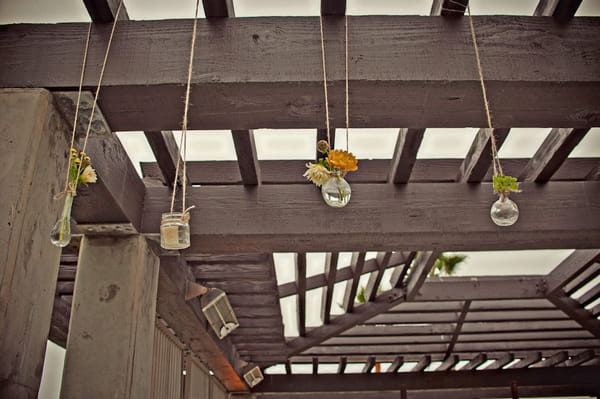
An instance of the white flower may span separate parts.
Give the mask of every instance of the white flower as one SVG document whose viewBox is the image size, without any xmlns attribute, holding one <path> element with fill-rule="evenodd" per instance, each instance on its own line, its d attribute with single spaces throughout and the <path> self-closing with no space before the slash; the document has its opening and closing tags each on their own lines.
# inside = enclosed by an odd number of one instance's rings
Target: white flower
<svg viewBox="0 0 600 399">
<path fill-rule="evenodd" d="M 318 187 L 326 183 L 331 177 L 329 171 L 323 166 L 319 164 L 307 163 L 306 166 L 309 169 L 302 175 L 313 183 Z"/>
<path fill-rule="evenodd" d="M 82 172 L 80 176 L 80 178 L 81 182 L 86 184 L 91 183 L 95 183 L 97 180 L 97 176 L 95 171 L 92 167 L 88 165 Z"/>
</svg>

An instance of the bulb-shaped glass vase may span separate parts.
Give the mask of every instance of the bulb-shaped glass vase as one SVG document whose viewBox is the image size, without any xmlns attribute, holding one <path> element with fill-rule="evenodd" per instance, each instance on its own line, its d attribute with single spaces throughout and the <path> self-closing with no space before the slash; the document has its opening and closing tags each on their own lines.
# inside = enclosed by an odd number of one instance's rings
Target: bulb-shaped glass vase
<svg viewBox="0 0 600 399">
<path fill-rule="evenodd" d="M 340 173 L 336 173 L 324 184 L 321 187 L 322 196 L 326 204 L 332 207 L 339 208 L 346 206 L 350 200 L 351 194 L 351 188 L 350 186 Z"/>
<path fill-rule="evenodd" d="M 490 211 L 490 215 L 492 220 L 496 225 L 501 226 L 510 226 L 514 224 L 518 219 L 519 215 L 519 210 L 515 202 L 509 199 L 507 195 L 501 194 L 499 199 L 492 204 Z"/>
<path fill-rule="evenodd" d="M 74 196 L 72 193 L 67 193 L 65 197 L 65 201 L 61 217 L 55 224 L 51 232 L 50 237 L 52 244 L 59 247 L 66 247 L 70 243 L 71 237 L 71 228 L 70 224 L 72 204 L 73 204 Z"/>
</svg>

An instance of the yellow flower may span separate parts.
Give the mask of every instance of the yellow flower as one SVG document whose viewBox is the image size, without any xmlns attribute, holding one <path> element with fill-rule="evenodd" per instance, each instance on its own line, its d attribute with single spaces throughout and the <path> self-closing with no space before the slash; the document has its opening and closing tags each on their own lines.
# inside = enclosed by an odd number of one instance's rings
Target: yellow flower
<svg viewBox="0 0 600 399">
<path fill-rule="evenodd" d="M 302 175 L 313 183 L 318 187 L 324 184 L 331 178 L 330 173 L 325 167 L 319 164 L 307 163 L 306 166 L 309 169 Z"/>
<path fill-rule="evenodd" d="M 327 160 L 328 164 L 334 168 L 339 169 L 344 172 L 353 171 L 358 170 L 358 161 L 352 153 L 342 150 L 331 150 L 328 155 Z"/>
<path fill-rule="evenodd" d="M 95 171 L 91 166 L 87 166 L 82 172 L 80 178 L 81 182 L 86 184 L 91 183 L 95 183 L 97 180 L 97 176 Z"/>
</svg>

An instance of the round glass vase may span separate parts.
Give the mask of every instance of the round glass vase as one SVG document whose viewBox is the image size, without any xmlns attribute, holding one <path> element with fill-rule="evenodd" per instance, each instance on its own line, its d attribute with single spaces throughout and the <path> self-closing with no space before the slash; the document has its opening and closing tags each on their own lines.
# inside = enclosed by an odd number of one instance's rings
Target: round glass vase
<svg viewBox="0 0 600 399">
<path fill-rule="evenodd" d="M 181 212 L 168 212 L 162 214 L 161 219 L 160 231 L 161 243 L 162 248 L 171 250 L 184 249 L 190 247 L 190 237 L 189 214 L 184 214 Z"/>
<path fill-rule="evenodd" d="M 52 244 L 59 247 L 66 247 L 70 243 L 71 237 L 71 227 L 70 225 L 72 205 L 73 204 L 74 196 L 72 193 L 67 193 L 65 197 L 65 201 L 60 219 L 56 222 L 50 234 L 50 239 Z"/>
<path fill-rule="evenodd" d="M 518 220 L 519 214 L 519 210 L 515 202 L 509 199 L 507 195 L 501 194 L 499 199 L 492 204 L 490 211 L 490 215 L 492 220 L 496 225 L 501 226 L 510 226 L 514 224 Z"/>
<path fill-rule="evenodd" d="M 347 181 L 343 177 L 341 173 L 335 173 L 328 181 L 321 186 L 321 190 L 322 196 L 326 204 L 332 207 L 339 208 L 346 206 L 350 200 L 351 194 L 351 188 Z"/>
</svg>

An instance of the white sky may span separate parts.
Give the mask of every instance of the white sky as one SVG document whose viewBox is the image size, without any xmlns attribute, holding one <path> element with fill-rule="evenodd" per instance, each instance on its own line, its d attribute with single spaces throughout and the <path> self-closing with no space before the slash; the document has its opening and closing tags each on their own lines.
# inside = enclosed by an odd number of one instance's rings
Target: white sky
<svg viewBox="0 0 600 399">
<path fill-rule="evenodd" d="M 458 271 L 458 275 L 545 274 L 569 254 L 570 250 L 553 251 L 506 251 L 501 254 L 486 252 L 472 252 Z M 82 0 L 0 0 L 0 24 L 29 22 L 34 23 L 46 23 L 90 21 Z M 276 130 L 262 129 L 255 132 L 258 159 L 313 159 L 316 134 L 315 130 Z M 417 158 L 462 158 L 466 154 L 477 129 L 427 129 Z M 320 0 L 291 1 L 271 0 L 234 0 L 235 16 L 242 17 L 277 15 L 287 16 L 318 15 Z M 398 129 L 351 129 L 349 135 L 349 149 L 361 159 L 388 159 L 392 157 Z M 188 137 L 188 160 L 236 160 L 231 133 L 227 131 L 192 131 Z M 195 0 L 124 0 L 131 19 L 151 19 L 192 18 Z M 428 15 L 432 0 L 347 0 L 347 12 L 351 15 L 390 14 Z M 532 156 L 549 132 L 550 128 L 528 129 L 514 128 L 499 151 L 502 158 L 524 158 Z M 499 14 L 532 15 L 538 0 L 470 0 L 472 14 Z M 64 350 L 49 342 L 40 399 L 58 398 Z M 139 173 L 139 162 L 156 161 L 142 132 L 122 132 L 118 135 Z M 571 157 L 600 157 L 600 129 L 595 127 L 571 153 Z M 281 301 L 286 336 L 298 335 L 294 316 L 296 298 L 292 296 Z M 290 254 L 275 254 L 279 284 L 293 280 L 294 265 Z M 317 326 L 321 323 L 313 309 L 320 309 L 321 289 L 307 292 L 307 326 Z M 576 16 L 600 16 L 600 0 L 584 0 Z M 323 272 L 323 254 L 308 254 L 308 276 Z M 339 283 L 334 291 L 332 314 L 341 314 L 341 309 L 334 304 L 341 302 L 345 283 Z M 345 147 L 345 132 L 338 129 L 336 136 L 337 147 Z M 312 372 L 312 366 L 293 365 L 294 372 Z M 335 372 L 337 365 L 320 365 L 320 371 Z M 346 372 L 360 372 L 362 365 L 349 364 Z M 340 256 L 340 267 L 348 264 L 350 254 Z M 368 274 L 360 282 L 364 286 Z M 177 142 L 180 135 L 176 132 Z"/>
</svg>

